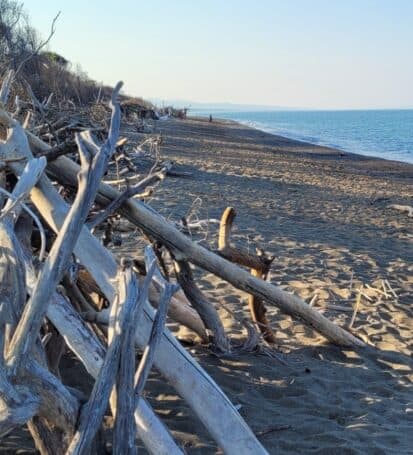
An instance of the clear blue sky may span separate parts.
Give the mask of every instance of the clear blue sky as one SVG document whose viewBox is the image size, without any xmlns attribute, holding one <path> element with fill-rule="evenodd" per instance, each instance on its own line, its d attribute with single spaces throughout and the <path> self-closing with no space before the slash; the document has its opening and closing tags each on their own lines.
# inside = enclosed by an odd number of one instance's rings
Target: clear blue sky
<svg viewBox="0 0 413 455">
<path fill-rule="evenodd" d="M 413 107 L 413 0 L 206 0 L 119 0 L 115 2 L 106 0 L 28 0 L 24 3 L 35 27 L 46 37 L 52 18 L 58 10 L 62 11 L 50 48 L 80 66 L 94 79 L 112 84 L 121 78 L 126 83 L 125 90 L 131 94 L 164 99 L 180 99 L 209 102 L 225 102 L 318 108 L 396 108 Z"/>
</svg>

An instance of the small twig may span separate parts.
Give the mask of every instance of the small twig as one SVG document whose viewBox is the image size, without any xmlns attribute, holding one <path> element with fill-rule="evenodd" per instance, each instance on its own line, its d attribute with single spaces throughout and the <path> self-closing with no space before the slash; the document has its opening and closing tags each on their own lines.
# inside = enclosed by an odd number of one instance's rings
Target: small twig
<svg viewBox="0 0 413 455">
<path fill-rule="evenodd" d="M 398 299 L 398 297 L 396 293 L 392 287 L 387 279 L 383 281 L 386 283 L 386 284 L 389 290 L 395 298 L 397 301 Z"/>
<path fill-rule="evenodd" d="M 361 289 L 359 289 L 354 308 L 353 314 L 350 322 L 348 326 L 349 329 L 351 329 L 355 321 L 356 316 L 360 305 L 361 299 L 362 294 Z"/>
<path fill-rule="evenodd" d="M 269 427 L 263 430 L 256 432 L 255 433 L 256 436 L 259 437 L 267 434 L 272 432 L 279 431 L 287 430 L 292 428 L 291 425 L 278 425 L 280 426 L 275 426 Z"/>
<path fill-rule="evenodd" d="M 52 21 L 51 28 L 49 35 L 46 40 L 41 42 L 34 51 L 33 51 L 24 59 L 21 62 L 17 68 L 15 72 L 15 77 L 17 76 L 25 64 L 35 56 L 43 47 L 47 45 L 55 33 L 55 27 L 57 20 L 62 12 L 59 11 Z"/>
<path fill-rule="evenodd" d="M 383 292 L 382 290 L 369 285 L 370 284 L 366 284 L 366 287 L 371 290 L 379 294 L 384 296 L 387 300 L 390 297 L 388 293 L 384 290 Z"/>
<path fill-rule="evenodd" d="M 127 188 L 119 197 L 115 199 L 101 212 L 94 217 L 88 224 L 88 228 L 92 230 L 120 208 L 123 204 L 126 201 L 130 198 L 135 196 L 143 191 L 150 185 L 163 180 L 166 174 L 167 168 L 163 168 L 158 172 L 154 174 L 148 176 L 143 179 L 135 185 Z"/>
<path fill-rule="evenodd" d="M 309 301 L 309 306 L 312 307 L 315 303 L 318 297 L 318 290 L 316 290 L 310 302 Z"/>
</svg>

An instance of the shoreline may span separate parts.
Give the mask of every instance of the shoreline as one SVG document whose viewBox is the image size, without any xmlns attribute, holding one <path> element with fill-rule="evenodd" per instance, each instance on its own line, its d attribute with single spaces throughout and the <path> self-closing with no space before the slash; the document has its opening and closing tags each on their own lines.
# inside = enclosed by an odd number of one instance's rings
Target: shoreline
<svg viewBox="0 0 413 455">
<path fill-rule="evenodd" d="M 279 138 L 287 139 L 296 142 L 300 142 L 305 144 L 309 144 L 316 147 L 323 147 L 331 149 L 340 152 L 369 158 L 373 158 L 401 163 L 405 163 L 413 166 L 413 158 L 409 161 L 396 160 L 391 158 L 387 158 L 370 154 L 365 154 L 357 152 L 353 152 L 340 147 L 321 142 L 318 143 L 305 140 L 284 134 L 278 134 L 272 131 L 268 128 L 261 128 L 255 125 L 251 125 L 249 121 L 244 121 L 228 119 L 217 117 L 213 121 L 222 122 L 234 122 L 244 126 L 245 127 L 250 128 L 275 136 Z M 196 115 L 193 116 L 189 115 L 188 118 L 191 119 L 197 119 L 203 121 L 208 121 L 208 116 Z M 405 110 L 409 111 L 412 109 L 407 109 Z"/>
</svg>

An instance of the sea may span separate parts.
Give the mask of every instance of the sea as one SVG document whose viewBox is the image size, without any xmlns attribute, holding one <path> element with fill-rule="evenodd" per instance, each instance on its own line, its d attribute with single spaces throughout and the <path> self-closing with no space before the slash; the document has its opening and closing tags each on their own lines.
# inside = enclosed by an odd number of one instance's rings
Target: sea
<svg viewBox="0 0 413 455">
<path fill-rule="evenodd" d="M 220 109 L 216 110 L 201 109 L 190 111 L 190 115 L 212 116 L 218 118 L 234 120 L 266 132 L 319 145 L 323 145 L 354 153 L 411 163 L 413 163 L 413 110 L 370 110 L 316 111 L 308 110 L 240 111 Z"/>
</svg>

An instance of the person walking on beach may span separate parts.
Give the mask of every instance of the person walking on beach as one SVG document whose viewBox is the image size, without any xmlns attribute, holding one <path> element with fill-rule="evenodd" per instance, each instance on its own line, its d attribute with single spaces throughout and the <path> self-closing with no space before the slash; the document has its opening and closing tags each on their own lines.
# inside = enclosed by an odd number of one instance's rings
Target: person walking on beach
<svg viewBox="0 0 413 455">
<path fill-rule="evenodd" d="M 212 116 L 213 115 L 209 115 L 209 122 L 212 122 L 213 121 Z"/>
</svg>

